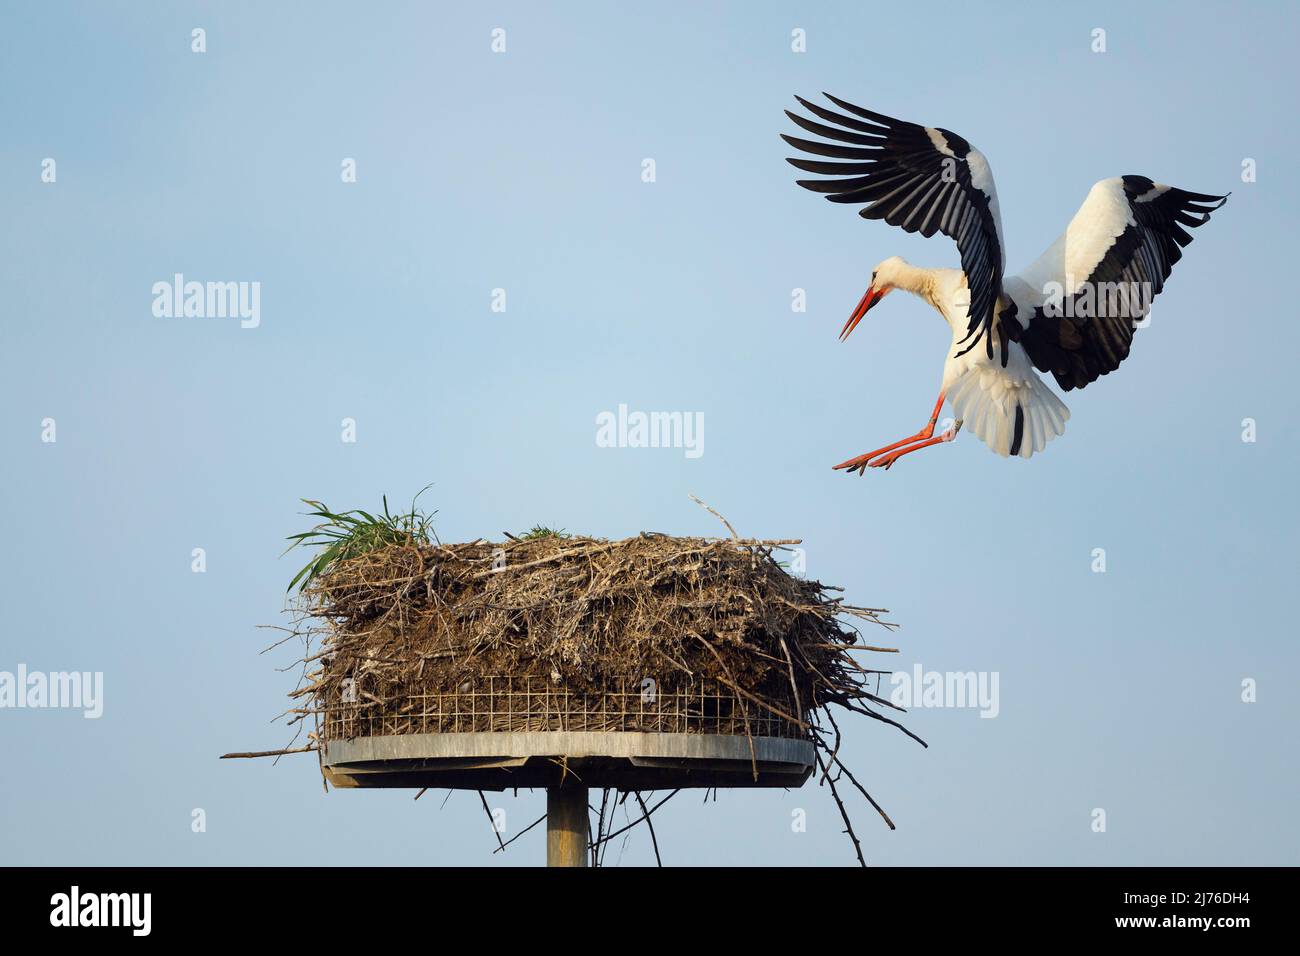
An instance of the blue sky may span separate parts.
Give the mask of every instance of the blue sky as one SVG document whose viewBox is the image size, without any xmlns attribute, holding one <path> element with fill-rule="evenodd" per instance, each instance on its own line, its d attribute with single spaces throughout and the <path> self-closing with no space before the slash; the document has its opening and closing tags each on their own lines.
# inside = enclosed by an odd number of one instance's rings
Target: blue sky
<svg viewBox="0 0 1300 956">
<path fill-rule="evenodd" d="M 804 538 L 809 574 L 892 613 L 901 669 L 997 672 L 1001 712 L 919 708 L 906 718 L 930 749 L 870 721 L 848 721 L 847 757 L 900 827 L 889 833 L 866 805 L 855 812 L 867 859 L 880 864 L 1293 864 L 1298 862 L 1294 588 L 1297 480 L 1294 315 L 1279 285 L 1294 272 L 1296 11 L 1292 4 L 816 4 L 607 5 L 601 4 L 10 4 L 0 10 L 0 350 L 5 499 L 0 669 L 103 671 L 105 714 L 1 709 L 0 860 L 11 863 L 526 864 L 542 858 L 537 830 L 500 855 L 476 796 L 321 790 L 314 758 L 221 763 L 220 752 L 281 746 L 291 654 L 265 654 L 297 557 L 278 557 L 305 496 L 356 508 L 427 485 L 443 539 L 494 537 L 542 522 L 602 536 L 720 530 L 687 496 L 701 495 L 746 535 Z M 781 110 L 820 91 L 964 135 L 989 157 L 998 184 L 1011 272 L 1028 263 L 1060 232 L 1095 180 L 1128 173 L 1232 198 L 1189 248 L 1122 369 L 1066 400 L 1074 413 L 1064 437 L 1028 462 L 999 459 L 970 435 L 858 479 L 828 466 L 916 430 L 932 407 L 949 332 L 921 302 L 894 295 L 842 345 L 835 338 L 877 261 L 897 253 L 920 265 L 956 266 L 953 245 L 867 222 L 794 186 Z M 853 856 L 827 792 L 803 790 L 680 797 L 655 816 L 667 863 L 851 864 Z M 154 317 L 150 287 L 178 272 L 199 280 L 261 282 L 261 323 Z M 618 407 L 702 413 L 705 451 L 596 447 L 595 416 Z M 541 814 L 540 794 L 493 798 L 515 831 Z M 624 864 L 654 861 L 640 834 L 621 853 Z M 192 549 L 206 549 L 207 573 L 191 573 Z M 191 52 L 193 28 L 206 29 L 207 53 Z M 356 420 L 357 442 L 340 441 L 342 419 Z M 356 159 L 357 183 L 341 182 L 343 159 Z M 792 289 L 806 289 L 807 312 L 791 311 Z M 492 29 L 506 30 L 506 53 L 491 52 Z M 41 182 L 43 159 L 56 160 L 57 182 Z M 56 420 L 57 442 L 41 441 L 43 419 Z"/>
</svg>

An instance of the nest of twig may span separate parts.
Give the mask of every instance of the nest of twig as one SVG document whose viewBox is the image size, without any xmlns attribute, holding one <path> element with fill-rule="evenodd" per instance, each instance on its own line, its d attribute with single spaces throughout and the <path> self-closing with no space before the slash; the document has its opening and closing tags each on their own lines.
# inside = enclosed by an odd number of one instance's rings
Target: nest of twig
<svg viewBox="0 0 1300 956">
<path fill-rule="evenodd" d="M 314 741 L 376 733 L 557 729 L 548 710 L 475 716 L 471 698 L 499 680 L 552 683 L 570 695 L 598 695 L 605 729 L 657 729 L 637 724 L 643 708 L 626 706 L 626 687 L 643 688 L 649 680 L 657 694 L 689 701 L 673 731 L 802 736 L 816 744 L 821 783 L 829 783 L 859 856 L 863 858 L 835 784 L 845 777 L 894 825 L 841 761 L 834 707 L 869 716 L 911 733 L 880 711 L 894 705 L 876 693 L 882 671 L 865 666 L 859 652 L 893 651 L 861 642 L 860 622 L 889 627 L 881 609 L 847 604 L 835 588 L 789 573 L 783 560 L 797 540 L 681 537 L 647 533 L 620 541 L 558 536 L 449 544 L 416 540 L 384 546 L 335 563 L 302 589 L 294 631 L 309 641 L 296 719 L 315 718 Z M 728 689 L 731 706 L 719 695 L 690 706 L 696 689 L 708 683 Z"/>
</svg>

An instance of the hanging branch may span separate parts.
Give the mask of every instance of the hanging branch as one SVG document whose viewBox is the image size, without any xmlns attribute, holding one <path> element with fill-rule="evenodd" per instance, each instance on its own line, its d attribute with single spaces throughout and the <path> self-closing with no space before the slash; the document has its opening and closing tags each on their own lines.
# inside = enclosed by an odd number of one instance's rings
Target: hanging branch
<svg viewBox="0 0 1300 956">
<path fill-rule="evenodd" d="M 831 758 L 841 769 L 854 785 L 879 813 L 891 830 L 895 830 L 896 826 L 884 810 L 857 780 L 850 770 L 836 754 L 832 754 Z M 840 731 L 833 715 L 828 712 L 828 716 L 837 733 L 837 739 Z"/>
<path fill-rule="evenodd" d="M 861 844 L 854 830 L 846 809 L 836 787 L 836 780 L 825 774 L 825 767 L 819 753 L 815 751 L 815 755 L 818 766 L 822 768 L 824 772 L 823 776 L 829 784 L 833 796 L 845 825 L 845 833 L 851 838 L 858 861 L 861 867 L 866 868 L 867 864 L 861 850 Z"/>
<path fill-rule="evenodd" d="M 604 787 L 601 793 L 601 824 L 595 832 L 598 838 L 595 846 L 596 866 L 601 865 L 604 858 L 604 853 L 608 852 L 608 842 L 604 843 L 599 842 L 599 837 L 604 829 L 604 809 L 610 801 L 610 788 Z M 610 812 L 610 824 L 614 823 L 614 809 L 611 805 Z"/>
<path fill-rule="evenodd" d="M 544 814 L 523 829 L 513 837 L 501 844 L 498 848 L 493 850 L 493 854 L 503 851 L 511 844 L 535 827 L 547 819 L 547 814 Z"/>
<path fill-rule="evenodd" d="M 647 810 L 646 805 L 639 791 L 635 791 L 633 795 L 641 809 L 651 838 L 652 844 L 656 859 L 657 865 L 662 868 L 662 861 L 653 824 L 650 818 L 650 812 Z"/>
<path fill-rule="evenodd" d="M 680 792 L 680 789 L 675 789 L 657 803 L 636 820 L 615 831 L 603 837 L 606 842 L 614 837 L 632 829 L 643 821 L 648 821 L 649 817 L 664 804 L 674 796 Z"/>
<path fill-rule="evenodd" d="M 482 790 L 478 790 L 482 805 L 487 815 L 494 834 L 499 844 L 499 849 L 504 849 L 505 845 L 502 841 L 500 832 L 497 828 L 495 820 Z"/>
</svg>

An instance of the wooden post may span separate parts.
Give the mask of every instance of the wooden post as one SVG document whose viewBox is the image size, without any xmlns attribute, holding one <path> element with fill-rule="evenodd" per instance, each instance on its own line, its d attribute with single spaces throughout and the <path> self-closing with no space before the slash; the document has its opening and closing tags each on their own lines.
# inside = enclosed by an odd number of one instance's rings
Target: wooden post
<svg viewBox="0 0 1300 956">
<path fill-rule="evenodd" d="M 588 788 L 584 786 L 565 785 L 547 788 L 547 865 L 551 867 L 586 867 L 588 862 Z"/>
</svg>

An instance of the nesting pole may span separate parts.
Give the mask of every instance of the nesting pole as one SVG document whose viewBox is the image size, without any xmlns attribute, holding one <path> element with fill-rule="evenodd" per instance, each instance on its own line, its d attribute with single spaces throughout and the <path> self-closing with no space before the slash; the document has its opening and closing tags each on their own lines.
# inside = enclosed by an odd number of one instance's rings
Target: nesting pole
<svg viewBox="0 0 1300 956">
<path fill-rule="evenodd" d="M 561 785 L 547 789 L 547 866 L 552 867 L 585 867 L 587 863 L 588 821 L 588 806 L 589 792 L 587 786 L 573 785 Z"/>
</svg>

